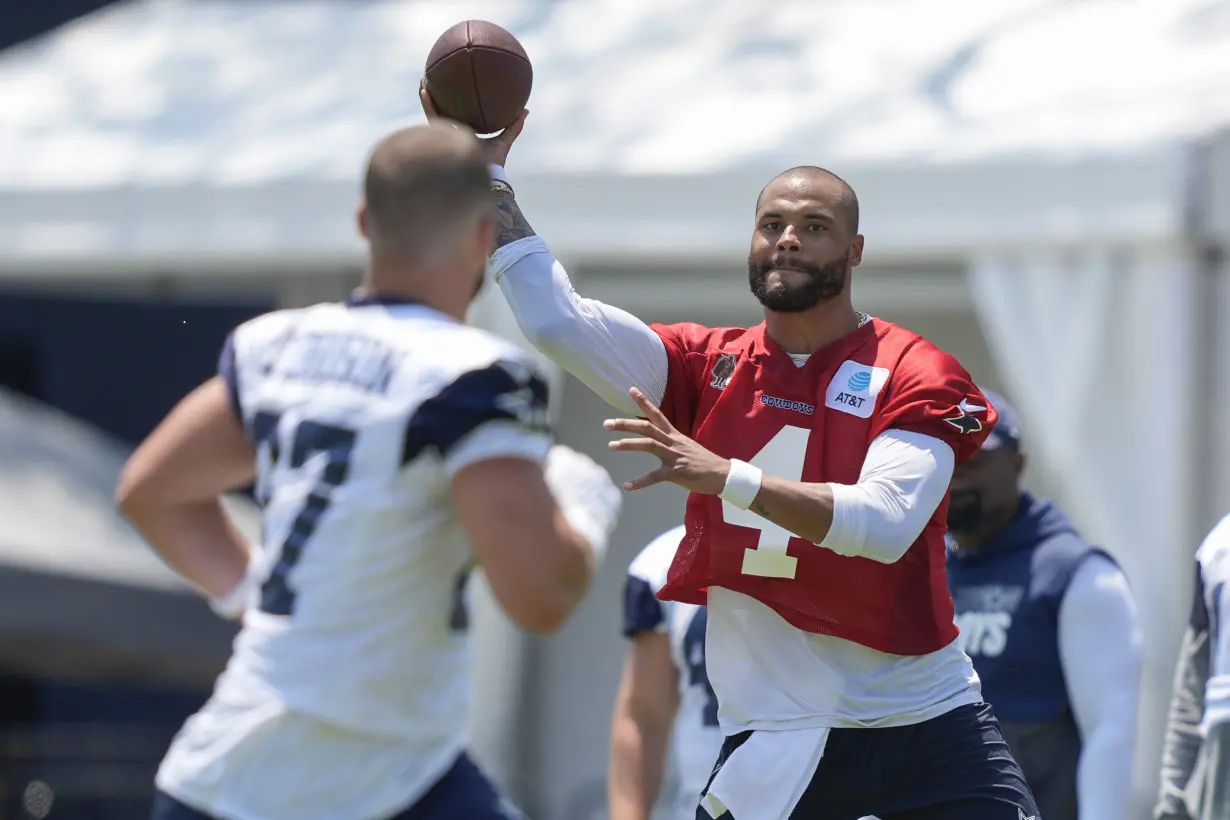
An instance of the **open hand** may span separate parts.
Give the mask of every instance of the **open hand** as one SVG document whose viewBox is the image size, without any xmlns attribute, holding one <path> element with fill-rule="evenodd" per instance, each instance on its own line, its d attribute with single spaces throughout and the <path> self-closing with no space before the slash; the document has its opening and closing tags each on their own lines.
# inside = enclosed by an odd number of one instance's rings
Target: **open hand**
<svg viewBox="0 0 1230 820">
<path fill-rule="evenodd" d="M 729 460 L 719 457 L 673 427 L 662 412 L 634 386 L 628 393 L 646 417 L 641 419 L 611 419 L 604 422 L 605 430 L 630 433 L 641 437 L 616 440 L 608 444 L 611 450 L 648 452 L 658 457 L 662 463 L 658 469 L 624 484 L 624 490 L 638 490 L 664 481 L 676 484 L 692 492 L 718 495 L 724 487 L 730 464 Z"/>
<path fill-rule="evenodd" d="M 488 163 L 505 166 L 511 147 L 523 129 L 526 118 L 529 112 L 525 109 L 515 122 L 494 136 L 480 139 L 484 146 L 484 150 Z M 420 80 L 419 98 L 425 115 L 429 122 L 443 121 L 452 122 L 440 116 L 426 87 L 426 77 Z"/>
</svg>

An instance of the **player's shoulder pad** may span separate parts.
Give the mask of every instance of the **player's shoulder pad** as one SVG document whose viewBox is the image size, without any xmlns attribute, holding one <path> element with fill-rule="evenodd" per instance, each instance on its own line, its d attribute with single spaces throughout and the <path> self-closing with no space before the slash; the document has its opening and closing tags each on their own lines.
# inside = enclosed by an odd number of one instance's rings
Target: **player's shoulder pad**
<svg viewBox="0 0 1230 820">
<path fill-rule="evenodd" d="M 950 398 L 954 407 L 962 398 L 979 396 L 972 377 L 955 356 L 939 348 L 920 334 L 890 322 L 877 319 L 877 337 L 881 342 L 879 349 L 886 352 L 877 355 L 877 365 L 889 368 L 889 374 L 884 394 L 890 403 L 897 397 L 914 397 L 919 390 L 935 394 L 932 398 L 942 403 Z"/>
<path fill-rule="evenodd" d="M 909 379 L 931 379 L 956 380 L 972 385 L 974 379 L 954 355 L 938 347 L 924 337 L 910 330 L 893 325 L 894 332 L 900 335 L 899 341 L 902 346 L 902 353 L 894 374 Z"/>
<path fill-rule="evenodd" d="M 302 310 L 298 309 L 288 309 L 269 312 L 245 321 L 232 330 L 224 341 L 218 361 L 218 373 L 226 383 L 230 404 L 237 418 L 244 419 L 243 408 L 243 386 L 267 372 L 271 363 L 275 360 L 287 341 L 293 336 Z"/>
<path fill-rule="evenodd" d="M 631 563 L 628 570 L 629 576 L 641 579 L 650 585 L 655 594 L 664 584 L 678 547 L 685 533 L 685 527 L 681 525 L 669 530 L 656 537 L 645 546 Z"/>
<path fill-rule="evenodd" d="M 438 345 L 438 354 L 433 359 L 420 362 L 429 378 L 438 379 L 443 384 L 466 372 L 486 367 L 497 362 L 503 362 L 541 374 L 536 361 L 525 351 L 511 342 L 485 330 L 464 324 L 440 322 L 432 328 L 433 346 Z"/>
<path fill-rule="evenodd" d="M 308 309 L 296 308 L 276 310 L 249 319 L 237 326 L 231 333 L 231 339 L 236 351 L 237 355 L 244 356 L 260 351 L 270 346 L 276 346 L 278 342 L 293 333 Z"/>
<path fill-rule="evenodd" d="M 893 350 L 894 362 L 883 362 L 891 369 L 881 402 L 875 408 L 879 418 L 890 427 L 911 430 L 940 438 L 952 447 L 958 464 L 968 459 L 981 445 L 996 423 L 999 416 L 975 384 L 970 374 L 953 355 L 940 349 L 920 335 L 886 322 L 888 329 L 881 332 L 880 339 L 892 342 L 881 346 Z"/>
<path fill-rule="evenodd" d="M 493 342 L 493 338 L 469 337 L 469 345 L 451 349 L 447 366 L 438 365 L 431 377 L 432 385 L 427 394 L 411 414 L 404 437 L 402 464 L 408 463 L 429 449 L 446 458 L 456 445 L 480 427 L 492 422 L 505 422 L 516 426 L 523 432 L 546 435 L 550 433 L 549 404 L 549 385 L 532 358 L 511 344 Z"/>
</svg>

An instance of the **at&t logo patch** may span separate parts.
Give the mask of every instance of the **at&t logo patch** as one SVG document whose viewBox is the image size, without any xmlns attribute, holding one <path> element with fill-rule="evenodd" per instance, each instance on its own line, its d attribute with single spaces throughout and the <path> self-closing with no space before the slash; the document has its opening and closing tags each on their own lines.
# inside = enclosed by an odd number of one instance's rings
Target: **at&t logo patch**
<svg viewBox="0 0 1230 820">
<path fill-rule="evenodd" d="M 877 397 L 887 381 L 890 370 L 847 360 L 841 364 L 827 388 L 825 406 L 862 418 L 870 418 L 874 409 Z"/>
</svg>

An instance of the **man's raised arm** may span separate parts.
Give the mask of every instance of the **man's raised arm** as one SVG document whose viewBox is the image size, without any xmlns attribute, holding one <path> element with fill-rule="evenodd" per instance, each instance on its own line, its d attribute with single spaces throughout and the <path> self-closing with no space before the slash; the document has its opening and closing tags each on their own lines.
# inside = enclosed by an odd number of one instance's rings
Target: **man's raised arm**
<svg viewBox="0 0 1230 820">
<path fill-rule="evenodd" d="M 577 294 L 564 268 L 538 236 L 529 236 L 497 249 L 492 258 L 493 273 L 523 333 L 534 346 L 612 405 L 627 413 L 635 409 L 628 399 L 628 387 L 636 386 L 657 405 L 665 395 L 668 368 L 665 347 L 660 337 L 640 320 L 625 311 Z M 501 194 L 501 211 L 520 211 L 511 194 Z"/>
<path fill-rule="evenodd" d="M 644 323 L 627 312 L 576 294 L 564 269 L 521 212 L 503 166 L 512 145 L 524 126 L 524 115 L 498 136 L 486 140 L 499 207 L 495 250 L 491 260 L 493 273 L 523 333 L 536 348 L 611 404 L 625 412 L 637 411 L 627 392 L 633 385 L 656 404 L 660 404 L 665 394 L 668 369 L 667 353 L 660 337 Z M 430 97 L 424 89 L 419 96 L 428 119 L 438 118 Z"/>
</svg>

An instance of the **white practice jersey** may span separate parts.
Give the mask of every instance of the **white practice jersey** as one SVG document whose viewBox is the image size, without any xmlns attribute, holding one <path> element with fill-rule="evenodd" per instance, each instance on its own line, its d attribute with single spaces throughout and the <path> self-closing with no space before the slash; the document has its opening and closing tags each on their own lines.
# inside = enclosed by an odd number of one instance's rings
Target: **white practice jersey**
<svg viewBox="0 0 1230 820">
<path fill-rule="evenodd" d="M 714 767 L 723 739 L 723 734 L 718 723 L 718 703 L 707 674 L 705 642 L 707 615 L 705 607 L 676 602 L 660 601 L 654 596 L 664 583 L 675 552 L 684 533 L 684 526 L 679 526 L 659 536 L 647 545 L 629 567 L 624 596 L 624 634 L 628 637 L 645 632 L 666 633 L 669 638 L 672 656 L 678 673 L 679 707 L 672 733 L 672 753 L 680 778 L 676 817 L 694 819 L 700 795 Z"/>
<path fill-rule="evenodd" d="M 464 629 L 463 590 L 474 557 L 450 504 L 450 477 L 464 466 L 497 456 L 543 461 L 551 444 L 547 426 L 547 386 L 528 357 L 511 345 L 420 305 L 356 300 L 266 314 L 239 327 L 228 341 L 220 368 L 257 456 L 257 498 L 263 506 L 263 557 L 233 653 L 209 703 L 181 730 L 159 773 L 158 786 L 186 803 L 227 820 L 368 820 L 403 810 L 447 770 L 464 746 L 468 715 L 469 643 Z"/>
<path fill-rule="evenodd" d="M 1196 553 L 1199 575 L 1198 593 L 1208 633 L 1209 653 L 1209 676 L 1205 693 L 1205 706 L 1201 727 L 1202 732 L 1207 733 L 1210 726 L 1230 723 L 1230 621 L 1230 534 L 1230 516 L 1226 516 L 1212 529 Z"/>
</svg>

